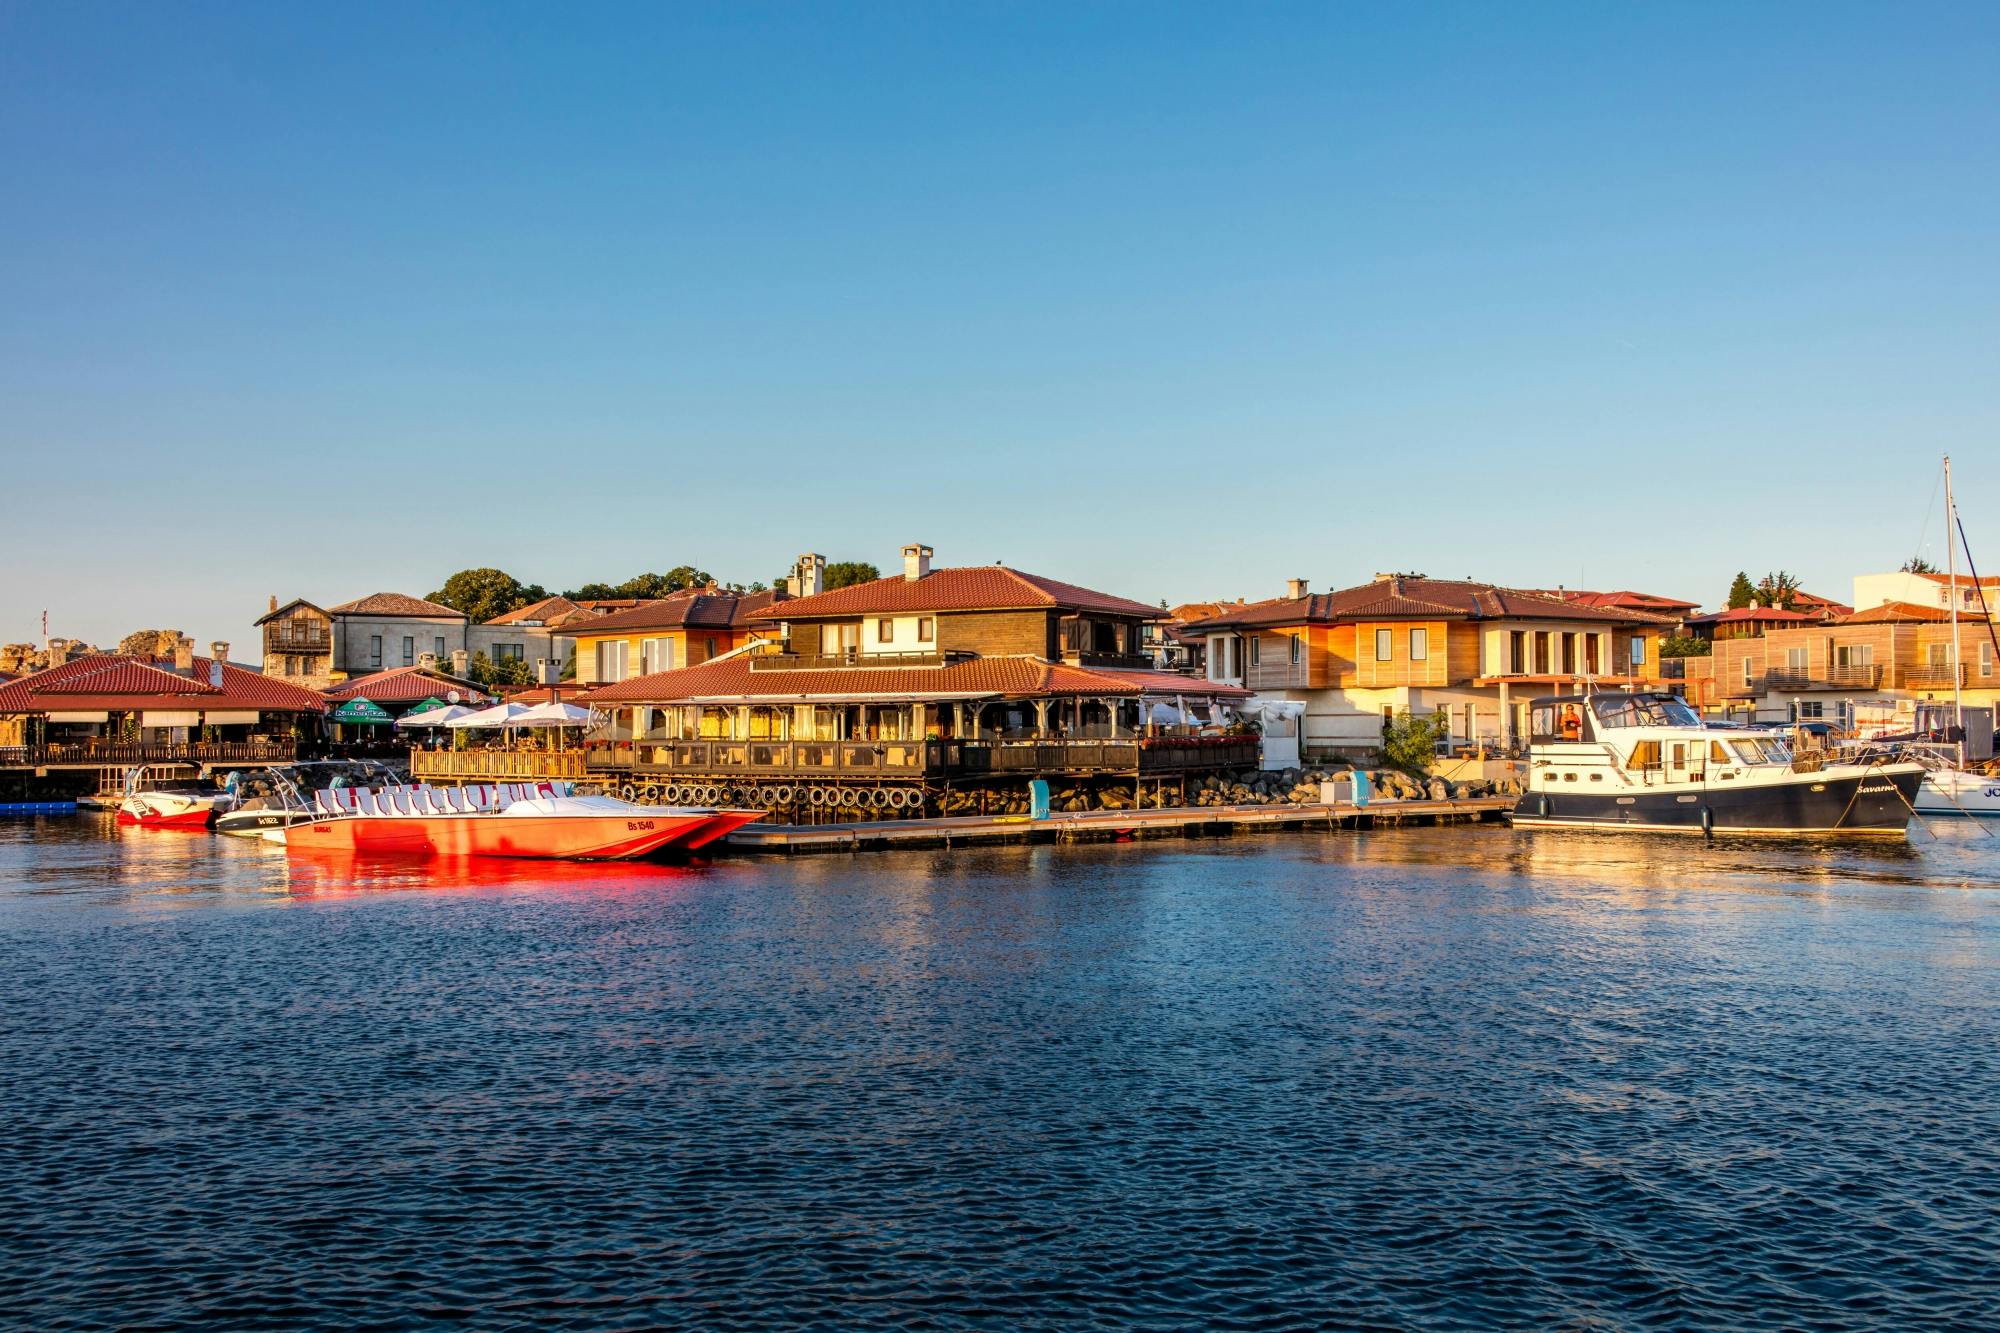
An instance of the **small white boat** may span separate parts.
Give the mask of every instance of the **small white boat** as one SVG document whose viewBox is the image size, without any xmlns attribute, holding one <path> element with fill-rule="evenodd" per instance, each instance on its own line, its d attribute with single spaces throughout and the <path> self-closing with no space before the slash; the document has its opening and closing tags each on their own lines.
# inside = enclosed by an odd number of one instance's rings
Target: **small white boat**
<svg viewBox="0 0 2000 1333">
<path fill-rule="evenodd" d="M 207 829 L 219 814 L 233 808 L 234 796 L 211 783 L 187 780 L 168 786 L 148 789 L 145 785 L 151 772 L 147 766 L 139 766 L 127 774 L 117 814 L 118 823 L 151 828 Z"/>
<path fill-rule="evenodd" d="M 1930 816 L 1967 815 L 1978 816 L 2000 816 L 2000 778 L 1954 768 L 1940 768 L 1927 773 L 1913 800 L 1913 806 L 1919 814 Z"/>
</svg>

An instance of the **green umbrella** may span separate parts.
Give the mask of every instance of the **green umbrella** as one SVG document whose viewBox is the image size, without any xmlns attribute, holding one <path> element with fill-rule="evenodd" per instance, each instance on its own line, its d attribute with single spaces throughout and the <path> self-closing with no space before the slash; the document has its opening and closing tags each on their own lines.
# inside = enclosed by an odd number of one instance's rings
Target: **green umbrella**
<svg viewBox="0 0 2000 1333">
<path fill-rule="evenodd" d="M 448 706 L 443 699 L 436 697 L 429 697 L 406 711 L 405 716 L 431 712 Z"/>
<path fill-rule="evenodd" d="M 345 702 L 333 712 L 332 719 L 336 722 L 361 725 L 384 725 L 391 721 L 389 714 L 373 701 L 358 697 Z"/>
</svg>

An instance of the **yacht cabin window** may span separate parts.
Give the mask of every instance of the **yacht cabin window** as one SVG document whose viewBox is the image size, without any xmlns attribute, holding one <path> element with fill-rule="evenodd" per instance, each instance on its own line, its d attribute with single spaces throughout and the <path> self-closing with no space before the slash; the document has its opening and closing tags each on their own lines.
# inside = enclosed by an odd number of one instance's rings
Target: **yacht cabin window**
<svg viewBox="0 0 2000 1333">
<path fill-rule="evenodd" d="M 1606 728 L 1640 727 L 1649 726 L 1696 727 L 1700 725 L 1699 718 L 1692 708 L 1677 696 L 1658 694 L 1610 694 L 1592 696 L 1591 707 L 1599 725 Z"/>
</svg>

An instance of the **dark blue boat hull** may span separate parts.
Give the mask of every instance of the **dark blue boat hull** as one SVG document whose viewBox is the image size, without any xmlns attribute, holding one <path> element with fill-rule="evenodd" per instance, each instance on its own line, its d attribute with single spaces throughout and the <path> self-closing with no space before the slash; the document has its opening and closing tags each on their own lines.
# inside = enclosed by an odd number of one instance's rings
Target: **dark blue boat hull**
<svg viewBox="0 0 2000 1333">
<path fill-rule="evenodd" d="M 1512 822 L 1521 827 L 1576 827 L 1772 833 L 1861 832 L 1899 833 L 1906 829 L 1922 772 L 1914 771 L 1892 773 L 1873 772 L 1819 781 L 1737 787 L 1722 784 L 1663 787 L 1625 795 L 1562 791 L 1527 793 L 1516 804 Z"/>
</svg>

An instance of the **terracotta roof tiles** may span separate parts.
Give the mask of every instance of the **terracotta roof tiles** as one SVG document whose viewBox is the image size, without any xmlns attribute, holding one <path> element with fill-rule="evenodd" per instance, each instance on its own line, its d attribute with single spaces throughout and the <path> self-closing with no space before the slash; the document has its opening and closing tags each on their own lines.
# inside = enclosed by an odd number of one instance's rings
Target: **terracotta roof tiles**
<svg viewBox="0 0 2000 1333">
<path fill-rule="evenodd" d="M 851 615 L 1048 608 L 1071 609 L 1158 619 L 1163 615 L 1156 607 L 997 565 L 934 569 L 922 579 L 911 580 L 897 575 L 793 600 L 759 613 L 761 619 L 799 620 Z"/>
<path fill-rule="evenodd" d="M 1655 617 L 1607 607 L 1596 607 L 1494 585 L 1463 581 L 1409 577 L 1380 580 L 1333 592 L 1259 602 L 1192 627 L 1207 630 L 1387 619 L 1491 619 L 1518 618 L 1624 624 L 1654 623 Z"/>
<path fill-rule="evenodd" d="M 919 698 L 923 697 L 968 698 L 1077 694 L 1098 695 L 1180 694 L 1192 697 L 1242 697 L 1248 691 L 1172 673 L 1075 667 L 1024 656 L 980 658 L 933 667 L 845 667 L 825 669 L 755 669 L 747 654 L 595 688 L 589 697 L 593 704 L 620 702 L 669 702 L 705 699 L 763 698 L 778 702 L 812 699 Z"/>
<path fill-rule="evenodd" d="M 380 592 L 326 609 L 333 614 L 465 619 L 464 613 L 438 603 L 400 593 Z"/>
<path fill-rule="evenodd" d="M 79 710 L 121 711 L 172 708 L 224 711 L 322 712 L 328 707 L 325 699 L 314 691 L 228 663 L 220 664 L 221 687 L 211 684 L 217 664 L 202 656 L 193 659 L 193 678 L 174 673 L 169 662 L 118 654 L 97 654 L 68 662 L 0 686 L 0 713 L 13 714 Z"/>
<path fill-rule="evenodd" d="M 770 624 L 764 617 L 779 600 L 777 592 L 741 593 L 724 590 L 704 590 L 640 604 L 630 609 L 592 618 L 575 625 L 575 632 L 582 635 L 610 634 L 630 630 L 690 628 L 741 629 Z"/>
<path fill-rule="evenodd" d="M 472 683 L 423 666 L 402 666 L 360 676 L 327 690 L 325 696 L 338 702 L 361 697 L 380 704 L 415 703 L 431 697 L 445 698 L 454 689 L 474 702 L 489 699 L 491 693 Z"/>
</svg>

